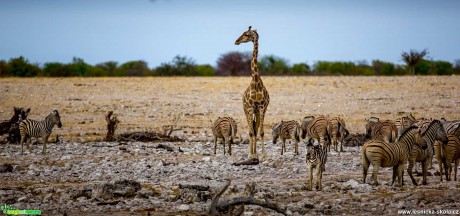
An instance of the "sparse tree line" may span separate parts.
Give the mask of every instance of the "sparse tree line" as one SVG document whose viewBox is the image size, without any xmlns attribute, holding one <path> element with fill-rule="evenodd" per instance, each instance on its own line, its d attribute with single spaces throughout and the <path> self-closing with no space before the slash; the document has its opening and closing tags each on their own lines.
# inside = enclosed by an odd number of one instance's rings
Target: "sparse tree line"
<svg viewBox="0 0 460 216">
<path fill-rule="evenodd" d="M 111 76 L 115 77 L 130 76 L 249 76 L 251 73 L 250 63 L 251 59 L 251 53 L 247 52 L 231 52 L 221 55 L 217 61 L 217 67 L 207 64 L 201 65 L 196 63 L 193 59 L 185 56 L 177 56 L 173 58 L 171 62 L 163 63 L 159 66 L 154 68 L 149 68 L 148 63 L 142 60 L 130 61 L 121 64 L 114 61 L 108 61 L 94 65 L 90 65 L 80 58 L 74 57 L 70 63 L 50 62 L 41 65 L 31 62 L 22 56 L 8 60 L 0 60 L 0 77 L 7 77 L 11 76 L 22 77 L 32 77 L 36 76 L 45 77 L 70 77 L 74 76 L 85 77 L 104 77 Z M 262 75 L 283 76 L 304 76 L 312 75 L 317 76 L 328 75 L 371 76 L 376 75 L 381 76 L 404 75 L 443 75 L 460 74 L 460 58 L 453 63 L 447 61 L 437 60 L 428 60 L 423 58 L 429 53 L 425 50 L 419 52 L 412 49 L 409 53 L 403 52 L 401 56 L 406 65 L 400 65 L 379 60 L 373 60 L 370 64 L 366 61 L 353 62 L 337 61 L 318 61 L 311 65 L 304 63 L 289 64 L 288 60 L 274 55 L 267 55 L 260 58 L 258 64 L 259 70 Z"/>
</svg>

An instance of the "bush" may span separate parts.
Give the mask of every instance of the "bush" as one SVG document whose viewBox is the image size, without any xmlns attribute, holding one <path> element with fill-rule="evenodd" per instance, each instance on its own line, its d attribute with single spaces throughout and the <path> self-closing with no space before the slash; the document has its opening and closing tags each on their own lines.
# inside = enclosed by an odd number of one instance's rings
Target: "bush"
<svg viewBox="0 0 460 216">
<path fill-rule="evenodd" d="M 236 76 L 251 75 L 251 65 L 250 67 L 252 57 L 250 53 L 234 52 L 228 52 L 230 53 L 222 54 L 217 61 L 217 69 L 215 75 L 222 76 Z"/>
</svg>

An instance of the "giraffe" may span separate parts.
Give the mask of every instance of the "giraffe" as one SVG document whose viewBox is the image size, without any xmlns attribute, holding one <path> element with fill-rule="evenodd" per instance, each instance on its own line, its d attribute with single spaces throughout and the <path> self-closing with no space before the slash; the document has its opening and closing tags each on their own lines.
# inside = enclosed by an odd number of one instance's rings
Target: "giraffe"
<svg viewBox="0 0 460 216">
<path fill-rule="evenodd" d="M 256 30 L 251 30 L 251 26 L 248 27 L 250 28 L 246 31 L 236 40 L 235 45 L 240 45 L 238 44 L 253 41 L 253 51 L 251 63 L 252 79 L 250 84 L 244 93 L 242 100 L 243 100 L 243 107 L 247 122 L 248 123 L 250 140 L 248 157 L 250 158 L 257 157 L 256 144 L 257 146 L 257 133 L 259 129 L 262 145 L 262 155 L 265 156 L 264 147 L 264 117 L 268 106 L 270 101 L 268 92 L 263 84 L 259 74 L 257 65 L 258 45 L 258 41 L 259 37 Z"/>
</svg>

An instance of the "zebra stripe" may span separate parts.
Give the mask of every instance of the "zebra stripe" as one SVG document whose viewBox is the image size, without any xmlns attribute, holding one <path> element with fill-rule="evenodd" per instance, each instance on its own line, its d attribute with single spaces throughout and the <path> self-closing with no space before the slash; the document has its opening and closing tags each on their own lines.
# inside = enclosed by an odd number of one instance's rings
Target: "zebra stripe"
<svg viewBox="0 0 460 216">
<path fill-rule="evenodd" d="M 383 121 L 379 121 L 379 119 L 375 117 L 371 117 L 370 119 L 366 119 L 367 123 L 365 127 L 366 129 L 366 138 L 378 141 L 382 141 L 388 143 L 392 143 L 396 141 L 398 136 L 398 131 L 395 124 L 390 120 Z"/>
<path fill-rule="evenodd" d="M 330 149 L 330 143 L 331 139 L 327 129 L 329 124 L 329 120 L 327 117 L 323 116 L 316 117 L 310 116 L 303 118 L 301 125 L 301 129 L 302 133 L 301 135 L 302 139 L 306 139 L 308 140 L 313 139 L 321 145 L 325 151 L 329 151 Z"/>
<path fill-rule="evenodd" d="M 218 117 L 215 121 L 212 126 L 212 132 L 214 136 L 214 154 L 216 154 L 217 142 L 217 138 L 223 138 L 224 156 L 226 153 L 225 144 L 227 143 L 228 147 L 228 151 L 231 156 L 231 145 L 235 139 L 235 137 L 237 133 L 237 124 L 235 120 L 233 118 L 229 117 Z"/>
<path fill-rule="evenodd" d="M 395 125 L 398 130 L 398 134 L 400 135 L 406 130 L 413 125 L 416 121 L 415 117 L 410 114 L 407 116 L 406 116 L 396 119 L 394 123 L 395 123 Z"/>
<path fill-rule="evenodd" d="M 295 147 L 295 154 L 298 155 L 298 144 L 300 141 L 300 136 L 301 130 L 300 125 L 297 121 L 293 120 L 290 121 L 282 121 L 274 125 L 272 128 L 273 144 L 277 144 L 276 143 L 279 137 L 280 138 L 282 142 L 281 155 L 286 151 L 285 142 L 287 139 L 291 139 L 294 141 Z"/>
<path fill-rule="evenodd" d="M 325 169 L 325 165 L 327 161 L 327 152 L 322 148 L 318 145 L 313 145 L 311 138 L 308 142 L 306 150 L 306 163 L 309 170 L 310 190 L 312 190 L 313 182 L 313 169 L 316 169 L 316 175 L 317 179 L 316 184 L 316 188 L 317 190 L 321 190 L 322 180 L 322 174 Z"/>
<path fill-rule="evenodd" d="M 362 153 L 363 177 L 363 182 L 366 182 L 367 173 L 370 165 L 372 164 L 373 168 L 372 177 L 375 185 L 378 185 L 377 176 L 380 167 L 393 167 L 392 186 L 396 178 L 397 174 L 400 187 L 404 184 L 402 179 L 404 167 L 415 144 L 416 145 L 421 145 L 422 149 L 426 149 L 427 147 L 422 138 L 417 127 L 411 127 L 402 134 L 399 140 L 392 145 L 389 145 L 382 141 L 371 140 L 363 145 L 361 155 Z"/>
<path fill-rule="evenodd" d="M 414 126 L 416 126 L 420 128 L 421 129 L 421 133 L 424 133 L 425 131 L 431 123 L 433 120 L 432 118 L 426 119 L 428 118 L 421 118 L 417 120 L 414 124 Z"/>
<path fill-rule="evenodd" d="M 440 181 L 442 181 L 442 174 L 443 176 L 442 169 L 442 162 L 444 165 L 446 178 L 447 182 L 451 180 L 452 165 L 450 165 L 454 162 L 455 162 L 454 171 L 454 180 L 457 181 L 457 173 L 458 165 L 460 161 L 460 141 L 458 137 L 454 135 L 449 135 L 447 136 L 448 140 L 447 144 L 444 145 L 443 143 L 439 142 L 435 142 L 435 154 L 437 158 L 439 170 L 440 170 Z"/>
<path fill-rule="evenodd" d="M 421 162 L 422 168 L 423 180 L 423 184 L 426 185 L 427 183 L 427 169 L 430 164 L 431 166 L 434 149 L 434 145 L 435 141 L 440 141 L 446 144 L 448 140 L 447 135 L 440 121 L 438 120 L 433 120 L 430 124 L 426 130 L 422 135 L 422 137 L 427 145 L 427 149 L 422 149 L 418 146 L 415 146 L 409 158 L 408 173 L 414 185 L 418 185 L 415 180 L 412 174 L 412 170 L 415 162 Z"/>
<path fill-rule="evenodd" d="M 29 148 L 29 144 L 31 140 L 31 137 L 38 138 L 42 137 L 43 141 L 43 149 L 42 154 L 46 156 L 46 147 L 47 141 L 55 124 L 60 128 L 62 127 L 62 123 L 61 123 L 59 114 L 57 110 L 55 110 L 47 116 L 44 120 L 40 121 L 33 120 L 29 119 L 23 120 L 19 125 L 20 132 L 21 136 L 21 154 L 23 154 L 23 144 L 25 140 L 28 150 Z"/>
<path fill-rule="evenodd" d="M 344 138 L 348 136 L 350 132 L 346 129 L 346 125 L 344 120 L 340 117 L 334 117 L 330 119 L 329 123 L 328 132 L 331 138 L 331 142 L 334 147 L 334 149 L 337 153 L 338 149 L 338 143 L 340 143 L 340 152 L 343 152 L 343 144 Z"/>
<path fill-rule="evenodd" d="M 449 121 L 445 120 L 447 119 L 441 118 L 441 122 L 442 122 L 444 128 L 448 134 L 452 135 L 456 135 L 458 138 L 460 135 L 460 120 Z"/>
</svg>

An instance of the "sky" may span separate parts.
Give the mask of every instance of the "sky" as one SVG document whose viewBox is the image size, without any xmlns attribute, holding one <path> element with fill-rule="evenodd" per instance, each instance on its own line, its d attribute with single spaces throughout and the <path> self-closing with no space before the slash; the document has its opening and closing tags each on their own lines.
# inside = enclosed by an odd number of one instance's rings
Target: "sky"
<svg viewBox="0 0 460 216">
<path fill-rule="evenodd" d="M 66 63 L 71 62 L 73 57 L 78 57 L 90 64 L 96 64 L 108 61 L 116 61 L 120 63 L 135 60 L 145 60 L 151 68 L 170 61 L 177 55 L 191 57 L 198 64 L 210 64 L 214 66 L 221 55 L 231 51 L 252 52 L 252 44 L 243 44 L 236 46 L 233 42 L 250 26 L 259 32 L 259 55 L 275 55 L 286 59 L 290 64 L 299 63 L 313 64 L 317 61 L 364 61 L 370 62 L 375 59 L 402 64 L 401 55 L 402 51 L 429 49 L 428 59 L 455 62 L 460 56 L 460 1 L 454 0 L 307 0 L 232 0 L 65 0 L 0 0 L 0 59 L 7 60 L 17 57 L 23 56 L 33 63 L 59 62 Z"/>
</svg>

